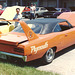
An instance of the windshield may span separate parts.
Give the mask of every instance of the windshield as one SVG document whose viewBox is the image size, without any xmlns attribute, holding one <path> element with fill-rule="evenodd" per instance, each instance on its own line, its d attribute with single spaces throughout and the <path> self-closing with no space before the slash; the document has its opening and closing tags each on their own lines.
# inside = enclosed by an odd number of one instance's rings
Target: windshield
<svg viewBox="0 0 75 75">
<path fill-rule="evenodd" d="M 36 8 L 36 11 L 40 10 L 38 9 L 40 8 Z"/>
<path fill-rule="evenodd" d="M 62 10 L 59 8 L 58 8 L 54 8 L 58 11 Z"/>
<path fill-rule="evenodd" d="M 35 24 L 28 24 L 29 27 L 37 34 L 39 34 L 41 32 L 42 26 L 43 25 Z M 20 24 L 19 26 L 12 31 L 13 32 L 25 33 L 24 32 L 22 28 Z"/>
<path fill-rule="evenodd" d="M 24 32 L 21 26 L 20 25 L 11 32 L 17 32 L 24 33 Z"/>
</svg>

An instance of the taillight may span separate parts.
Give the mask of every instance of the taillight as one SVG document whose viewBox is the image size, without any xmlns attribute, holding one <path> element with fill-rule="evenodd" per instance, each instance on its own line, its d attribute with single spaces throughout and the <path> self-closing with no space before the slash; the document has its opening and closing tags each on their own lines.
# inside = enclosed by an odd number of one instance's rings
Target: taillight
<svg viewBox="0 0 75 75">
<path fill-rule="evenodd" d="M 14 48 L 14 50 L 15 52 L 24 53 L 24 49 L 20 48 Z"/>
</svg>

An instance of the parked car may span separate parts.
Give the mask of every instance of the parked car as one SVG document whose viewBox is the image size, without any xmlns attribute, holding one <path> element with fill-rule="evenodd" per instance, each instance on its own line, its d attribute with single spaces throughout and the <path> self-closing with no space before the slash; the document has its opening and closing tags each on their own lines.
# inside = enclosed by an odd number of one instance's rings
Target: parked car
<svg viewBox="0 0 75 75">
<path fill-rule="evenodd" d="M 9 34 L 1 35 L 0 36 L 0 58 L 4 59 L 8 59 L 6 58 L 11 59 L 13 57 L 20 58 L 24 60 L 26 62 L 41 58 L 42 62 L 45 63 L 49 63 L 53 61 L 54 57 L 56 52 L 61 51 L 61 50 L 74 44 L 75 44 L 75 23 L 73 27 L 72 23 L 70 24 L 67 20 L 63 19 L 49 18 L 42 19 L 44 18 L 40 19 L 30 20 L 26 21 L 26 23 L 22 21 L 19 21 L 21 26 L 19 26 L 13 30 L 14 31 L 7 33 Z M 70 14 L 72 15 L 71 17 L 72 19 L 73 15 L 75 15 L 75 14 Z"/>
<path fill-rule="evenodd" d="M 44 7 L 49 11 L 44 13 L 43 14 L 44 18 L 55 18 L 61 14 L 61 13 L 66 12 L 70 12 L 72 10 L 64 8 L 60 8 L 48 7 Z"/>
<path fill-rule="evenodd" d="M 48 11 L 46 8 L 42 7 L 36 7 L 35 16 L 35 18 L 37 18 L 44 15 L 43 14 L 43 13 Z M 25 13 L 25 17 L 31 18 L 30 17 L 30 11 L 26 12 Z M 34 13 L 33 11 L 32 13 Z"/>
<path fill-rule="evenodd" d="M 20 8 L 20 12 L 22 12 L 24 8 L 25 7 L 13 6 L 11 7 L 7 7 L 3 13 L 0 17 L 0 20 L 13 20 L 13 19 L 16 14 L 16 8 Z M 0 21 L 0 33 L 7 33 L 11 31 L 15 28 L 15 24 L 13 22 L 7 21 Z"/>
<path fill-rule="evenodd" d="M 31 8 L 25 7 L 23 11 L 22 12 L 22 16 L 25 17 L 25 13 L 31 10 L 29 9 Z"/>
<path fill-rule="evenodd" d="M 4 9 L 0 9 L 0 16 L 4 11 Z"/>
<path fill-rule="evenodd" d="M 15 28 L 14 24 L 13 24 L 8 21 L 0 21 L 0 34 L 5 33 L 7 33 L 11 31 Z M 0 20 L 5 20 L 3 18 L 1 19 Z"/>
</svg>

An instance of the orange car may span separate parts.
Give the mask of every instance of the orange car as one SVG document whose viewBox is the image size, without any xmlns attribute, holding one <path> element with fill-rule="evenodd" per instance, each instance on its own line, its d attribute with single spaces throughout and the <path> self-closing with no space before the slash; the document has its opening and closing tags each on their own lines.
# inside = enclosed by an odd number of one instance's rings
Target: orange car
<svg viewBox="0 0 75 75">
<path fill-rule="evenodd" d="M 1 34 L 0 37 L 0 58 L 7 59 L 8 56 L 8 58 L 15 57 L 20 58 L 24 60 L 26 62 L 40 58 L 42 58 L 42 62 L 44 63 L 48 63 L 52 62 L 53 58 L 54 60 L 55 53 L 73 44 L 75 44 L 75 29 L 67 20 L 63 19 L 56 19 L 50 18 L 52 19 L 48 18 L 44 18 L 46 19 L 38 19 L 26 21 L 26 23 L 22 21 L 18 21 L 20 22 L 20 26 L 16 28 L 11 32 L 10 32 L 7 34 Z"/>
</svg>

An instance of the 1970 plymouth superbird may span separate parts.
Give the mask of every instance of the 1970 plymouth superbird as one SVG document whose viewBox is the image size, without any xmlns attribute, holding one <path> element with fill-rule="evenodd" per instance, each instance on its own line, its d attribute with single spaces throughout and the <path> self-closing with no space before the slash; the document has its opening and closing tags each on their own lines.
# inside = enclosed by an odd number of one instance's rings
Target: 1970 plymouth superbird
<svg viewBox="0 0 75 75">
<path fill-rule="evenodd" d="M 11 32 L 10 32 L 7 34 L 1 34 L 0 37 L 0 58 L 6 59 L 8 56 L 8 58 L 11 57 L 9 58 L 14 57 L 20 58 L 22 59 L 26 62 L 40 58 L 42 58 L 42 62 L 44 63 L 48 63 L 52 62 L 53 58 L 54 60 L 55 53 L 73 44 L 75 44 L 75 29 L 67 20 L 63 19 L 54 19 L 46 18 L 44 19 L 38 19 L 26 21 L 26 23 L 23 21 L 18 21 L 20 22 L 20 26 L 16 28 Z"/>
</svg>

